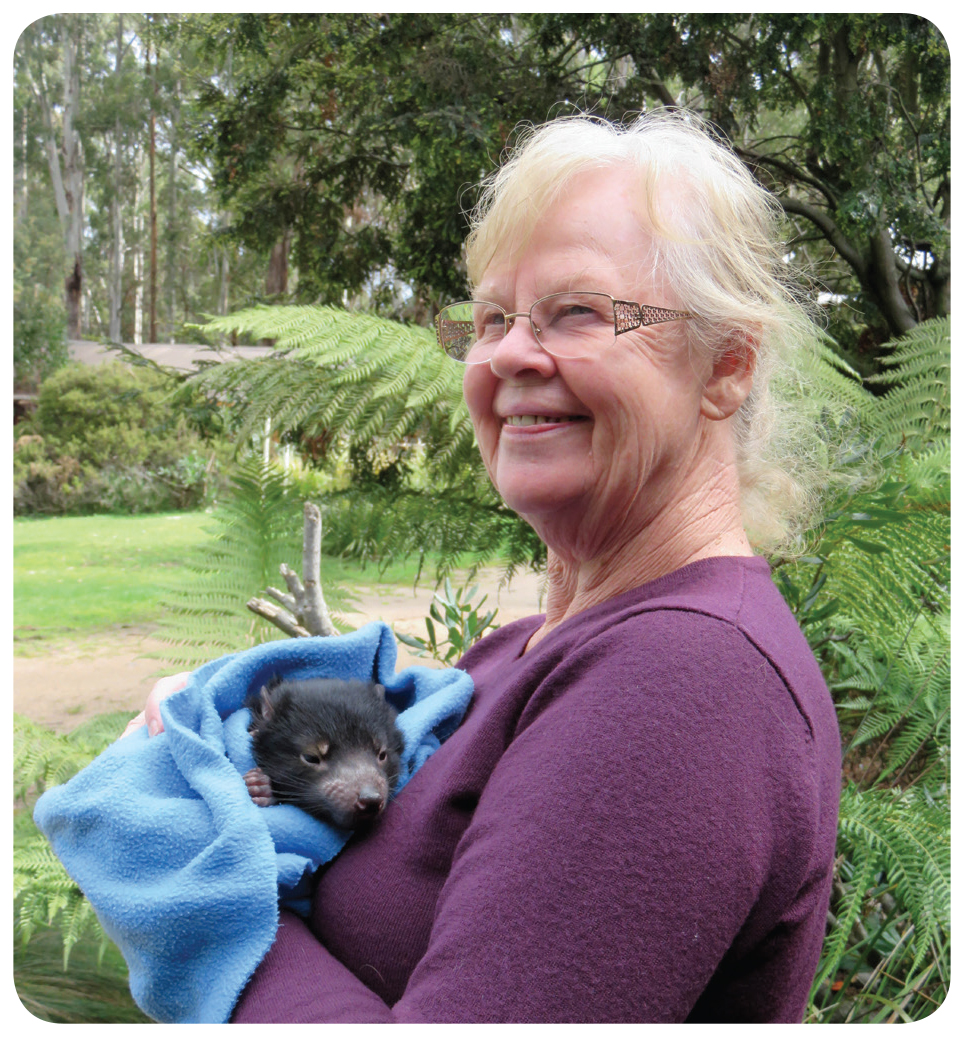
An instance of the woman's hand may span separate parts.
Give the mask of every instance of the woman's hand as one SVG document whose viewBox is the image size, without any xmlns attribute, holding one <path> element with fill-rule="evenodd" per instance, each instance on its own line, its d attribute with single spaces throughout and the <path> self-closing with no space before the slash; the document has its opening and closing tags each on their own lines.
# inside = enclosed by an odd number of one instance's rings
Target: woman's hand
<svg viewBox="0 0 975 1042">
<path fill-rule="evenodd" d="M 120 737 L 125 737 L 137 730 L 144 725 L 148 726 L 150 737 L 159 734 L 164 730 L 160 710 L 160 703 L 172 694 L 185 687 L 191 674 L 187 671 L 177 674 L 165 677 L 156 682 L 151 690 L 147 700 L 145 709 L 130 721 Z"/>
</svg>

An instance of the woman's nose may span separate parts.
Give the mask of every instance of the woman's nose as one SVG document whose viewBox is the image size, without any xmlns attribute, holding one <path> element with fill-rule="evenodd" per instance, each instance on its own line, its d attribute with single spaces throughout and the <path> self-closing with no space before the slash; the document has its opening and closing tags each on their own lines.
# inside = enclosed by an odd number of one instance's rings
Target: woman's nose
<svg viewBox="0 0 975 1042">
<path fill-rule="evenodd" d="M 492 354 L 490 363 L 492 371 L 499 377 L 510 378 L 529 369 L 549 376 L 557 369 L 554 360 L 542 347 L 533 332 L 527 315 L 519 313 L 508 317 L 506 334 L 496 345 Z"/>
</svg>

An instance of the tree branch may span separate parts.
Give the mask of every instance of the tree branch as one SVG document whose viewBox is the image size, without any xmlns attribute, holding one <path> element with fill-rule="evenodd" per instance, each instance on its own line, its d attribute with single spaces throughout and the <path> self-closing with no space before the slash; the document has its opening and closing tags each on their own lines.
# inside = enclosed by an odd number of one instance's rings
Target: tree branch
<svg viewBox="0 0 975 1042">
<path fill-rule="evenodd" d="M 320 577 L 321 545 L 321 515 L 318 507 L 311 503 L 304 503 L 303 570 L 302 580 L 284 563 L 279 568 L 291 593 L 287 594 L 269 585 L 264 593 L 281 604 L 281 608 L 259 598 L 254 598 L 247 602 L 247 608 L 293 637 L 316 635 L 321 636 L 338 636 L 338 631 L 332 622 L 322 594 Z"/>
<path fill-rule="evenodd" d="M 748 148 L 736 146 L 735 151 L 741 159 L 751 166 L 769 165 L 775 167 L 790 177 L 793 181 L 808 185 L 822 194 L 831 208 L 835 208 L 837 204 L 836 198 L 830 187 L 801 168 L 787 161 L 766 153 L 760 153 Z"/>
<path fill-rule="evenodd" d="M 276 626 L 291 637 L 306 637 L 311 636 L 309 631 L 298 625 L 293 616 L 284 609 L 278 608 L 268 601 L 257 598 L 253 598 L 247 602 L 248 609 Z"/>
<path fill-rule="evenodd" d="M 808 203 L 788 196 L 780 196 L 779 200 L 785 211 L 804 217 L 820 229 L 837 251 L 851 266 L 862 283 L 866 284 L 868 273 L 868 263 L 865 257 L 843 233 L 838 226 L 827 214 Z"/>
</svg>

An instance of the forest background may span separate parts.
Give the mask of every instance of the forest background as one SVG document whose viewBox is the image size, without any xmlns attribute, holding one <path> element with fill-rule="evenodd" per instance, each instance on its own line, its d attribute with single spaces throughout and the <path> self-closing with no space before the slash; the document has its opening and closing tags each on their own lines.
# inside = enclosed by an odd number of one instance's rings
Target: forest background
<svg viewBox="0 0 975 1042">
<path fill-rule="evenodd" d="M 829 337 L 804 393 L 840 446 L 830 508 L 801 560 L 775 560 L 776 575 L 820 659 L 844 726 L 847 781 L 830 929 L 808 1019 L 916 1019 L 939 1007 L 948 982 L 948 632 L 950 208 L 950 62 L 945 40 L 933 23 L 913 15 L 281 14 L 131 14 L 54 14 L 31 24 L 19 38 L 14 55 L 14 389 L 38 406 L 15 432 L 15 510 L 26 515 L 200 507 L 220 496 L 220 528 L 168 621 L 177 645 L 206 652 L 240 644 L 239 612 L 199 596 L 217 572 L 244 599 L 266 583 L 300 524 L 285 507 L 310 497 L 323 503 L 325 552 L 388 564 L 407 555 L 433 558 L 440 578 L 459 564 L 541 567 L 541 548 L 531 532 L 500 505 L 482 476 L 453 370 L 434 347 L 430 324 L 441 305 L 467 295 L 462 244 L 478 181 L 498 165 L 524 125 L 580 110 L 618 119 L 658 105 L 692 108 L 708 120 L 782 203 L 796 285 Z M 68 364 L 68 343 L 81 340 L 133 344 L 186 342 L 275 346 L 269 357 L 210 365 L 191 378 L 129 364 L 89 370 Z M 32 845 L 18 912 L 24 934 L 57 915 L 69 947 L 82 932 L 81 896 L 58 889 L 57 869 Z M 24 791 L 49 783 L 64 764 L 32 731 L 20 767 Z M 456 634 L 478 613 L 450 615 Z"/>
</svg>

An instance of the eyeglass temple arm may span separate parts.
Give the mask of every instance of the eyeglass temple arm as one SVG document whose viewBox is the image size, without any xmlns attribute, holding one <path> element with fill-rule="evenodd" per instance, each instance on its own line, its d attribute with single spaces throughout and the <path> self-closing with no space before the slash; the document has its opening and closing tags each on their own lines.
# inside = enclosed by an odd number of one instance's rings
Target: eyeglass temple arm
<svg viewBox="0 0 975 1042">
<path fill-rule="evenodd" d="M 641 305 L 635 302 L 618 300 L 614 299 L 613 303 L 616 331 L 617 335 L 648 325 L 658 324 L 675 320 L 693 317 L 691 312 L 671 310 L 651 305 Z"/>
</svg>

